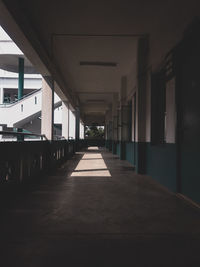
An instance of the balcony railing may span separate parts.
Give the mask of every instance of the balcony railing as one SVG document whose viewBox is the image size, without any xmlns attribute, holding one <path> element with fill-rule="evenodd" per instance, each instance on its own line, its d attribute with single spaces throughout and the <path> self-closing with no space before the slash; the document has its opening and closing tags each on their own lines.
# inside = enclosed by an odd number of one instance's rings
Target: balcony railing
<svg viewBox="0 0 200 267">
<path fill-rule="evenodd" d="M 50 142 L 46 140 L 36 140 L 38 141 L 18 142 L 0 142 L 0 183 L 7 184 L 17 184 L 27 182 L 32 179 L 36 179 L 47 173 L 61 164 L 71 157 L 75 152 L 75 140 L 57 140 Z M 22 133 L 15 133 L 17 136 L 18 134 L 25 135 L 32 135 L 34 134 Z M 45 138 L 44 136 L 36 135 L 38 136 Z"/>
</svg>

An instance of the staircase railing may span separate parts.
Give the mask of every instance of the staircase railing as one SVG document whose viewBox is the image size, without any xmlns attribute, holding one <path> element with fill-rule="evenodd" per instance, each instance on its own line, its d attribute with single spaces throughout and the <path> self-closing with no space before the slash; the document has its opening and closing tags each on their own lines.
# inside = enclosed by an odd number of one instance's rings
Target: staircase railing
<svg viewBox="0 0 200 267">
<path fill-rule="evenodd" d="M 40 89 L 37 89 L 25 95 L 20 99 L 18 99 L 14 101 L 7 103 L 0 104 L 0 108 L 3 107 L 7 108 L 8 106 L 8 108 L 16 104 L 17 104 L 27 98 L 28 98 L 33 95 L 39 92 L 39 90 L 40 92 L 42 88 L 38 88 Z"/>
</svg>

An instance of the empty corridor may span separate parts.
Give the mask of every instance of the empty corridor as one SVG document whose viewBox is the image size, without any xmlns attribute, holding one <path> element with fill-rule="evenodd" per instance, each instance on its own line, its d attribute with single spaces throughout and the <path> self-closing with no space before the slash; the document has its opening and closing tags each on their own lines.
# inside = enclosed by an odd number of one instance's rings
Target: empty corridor
<svg viewBox="0 0 200 267">
<path fill-rule="evenodd" d="M 0 244 L 0 256 L 2 267 L 9 266 L 31 267 L 72 266 L 102 267 L 121 266 L 189 266 L 193 267 L 200 266 L 200 213 L 198 209 L 193 207 L 158 184 L 150 177 L 135 174 L 133 167 L 128 163 L 120 160 L 105 150 L 92 147 L 86 151 L 79 152 L 56 172 L 34 184 L 11 199 L 1 204 L 1 212 L 0 229 L 1 233 Z"/>
</svg>

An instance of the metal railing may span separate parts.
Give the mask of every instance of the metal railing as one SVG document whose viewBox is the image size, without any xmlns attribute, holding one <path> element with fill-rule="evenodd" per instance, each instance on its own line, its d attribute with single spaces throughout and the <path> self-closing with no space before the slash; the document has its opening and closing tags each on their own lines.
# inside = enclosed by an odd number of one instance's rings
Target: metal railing
<svg viewBox="0 0 200 267">
<path fill-rule="evenodd" d="M 18 141 L 24 141 L 25 137 L 29 136 L 30 137 L 37 137 L 42 139 L 40 140 L 47 140 L 46 136 L 44 135 L 31 133 L 23 132 L 6 131 L 5 131 L 0 131 L 0 137 L 1 135 L 6 136 L 16 136 Z"/>
<path fill-rule="evenodd" d="M 50 172 L 71 157 L 72 157 L 75 152 L 75 141 L 60 140 L 52 141 L 50 142 L 46 140 L 44 141 L 16 142 L 0 142 L 0 187 L 3 183 L 4 185 L 25 183 L 31 180 L 40 178 L 43 175 Z"/>
</svg>

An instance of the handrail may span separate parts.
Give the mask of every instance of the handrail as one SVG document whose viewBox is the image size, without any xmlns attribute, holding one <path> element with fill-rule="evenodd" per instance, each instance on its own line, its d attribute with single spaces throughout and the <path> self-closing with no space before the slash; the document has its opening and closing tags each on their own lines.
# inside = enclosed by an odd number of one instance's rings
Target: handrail
<svg viewBox="0 0 200 267">
<path fill-rule="evenodd" d="M 44 137 L 45 140 L 47 140 L 46 136 L 45 135 L 30 133 L 19 132 L 5 131 L 0 131 L 0 135 L 9 135 L 24 136 L 32 136 L 41 137 L 42 141 Z"/>
<path fill-rule="evenodd" d="M 30 96 L 40 91 L 42 88 L 38 88 L 40 89 L 37 89 L 33 91 L 28 94 L 27 94 L 20 99 L 18 99 L 15 101 L 7 103 L 0 104 L 0 107 L 7 107 L 5 106 L 9 107 L 16 104 Z"/>
</svg>

